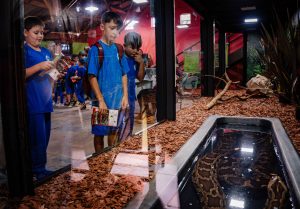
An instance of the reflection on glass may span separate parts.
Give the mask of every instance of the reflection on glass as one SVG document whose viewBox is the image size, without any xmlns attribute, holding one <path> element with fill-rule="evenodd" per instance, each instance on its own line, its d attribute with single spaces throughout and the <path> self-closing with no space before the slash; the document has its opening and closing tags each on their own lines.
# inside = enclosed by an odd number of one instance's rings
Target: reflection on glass
<svg viewBox="0 0 300 209">
<path fill-rule="evenodd" d="M 71 177 L 71 181 L 73 181 L 77 182 L 82 180 L 82 179 L 87 175 L 82 172 L 84 171 L 89 171 L 90 169 L 88 163 L 86 159 L 86 155 L 84 151 L 85 150 L 72 150 L 71 157 L 72 157 L 71 168 L 72 166 Z M 80 172 L 77 172 L 78 171 Z"/>
<path fill-rule="evenodd" d="M 148 155 L 133 154 L 127 153 L 119 153 L 116 158 L 114 162 L 114 164 L 111 170 L 111 173 L 115 174 L 126 175 L 130 175 L 143 177 L 148 178 L 149 176 L 149 172 Z"/>
<path fill-rule="evenodd" d="M 177 99 L 176 107 L 177 111 L 183 107 L 191 105 L 193 101 L 191 100 L 201 95 L 200 94 L 201 61 L 200 32 L 200 25 L 201 15 L 186 3 L 181 0 L 175 0 L 175 14 L 174 18 L 175 28 L 174 27 L 175 35 L 175 50 L 176 64 L 175 62 L 176 70 L 176 94 Z"/>
<path fill-rule="evenodd" d="M 156 191 L 159 197 L 163 204 L 169 206 L 167 207 L 171 207 L 180 208 L 179 196 L 178 187 L 178 179 L 177 175 L 173 175 L 177 173 L 177 167 L 175 166 L 167 165 L 162 169 L 158 170 L 156 174 Z"/>
<path fill-rule="evenodd" d="M 214 22 L 213 26 L 215 27 L 213 27 L 214 31 L 214 63 L 215 75 L 219 76 L 223 76 L 221 75 L 219 75 L 219 37 L 220 33 L 219 35 L 219 30 L 216 26 Z"/>
<path fill-rule="evenodd" d="M 100 1 L 88 5 L 82 1 L 77 1 L 69 4 L 65 1 L 48 1 L 24 1 L 24 16 L 36 16 L 44 21 L 44 36 L 40 46 L 48 49 L 55 62 L 55 67 L 60 74 L 56 81 L 50 78 L 51 87 L 42 89 L 48 92 L 54 110 L 51 114 L 51 127 L 49 143 L 47 150 L 47 164 L 45 168 L 54 171 L 71 164 L 73 169 L 88 169 L 85 156 L 91 156 L 95 151 L 94 137 L 91 131 L 91 125 L 92 105 L 96 99 L 91 93 L 87 72 L 92 72 L 92 68 L 88 64 L 93 51 L 97 52 L 99 48 L 91 47 L 99 40 L 105 38 L 105 32 L 100 30 L 101 16 L 106 12 L 105 8 L 118 14 L 121 18 L 124 25 L 115 31 L 111 31 L 112 42 L 104 43 L 103 48 L 114 42 L 124 46 L 121 61 L 123 58 L 125 63 L 113 62 L 121 68 L 132 67 L 134 72 L 127 71 L 128 89 L 134 89 L 129 94 L 129 107 L 130 111 L 119 113 L 118 124 L 123 124 L 117 128 L 116 134 L 110 138 L 106 136 L 100 141 L 101 152 L 125 139 L 132 133 L 145 129 L 156 122 L 156 86 L 155 21 L 154 14 L 149 1 L 141 2 L 128 1 L 115 3 Z M 101 93 L 103 97 L 112 96 L 112 103 L 121 103 L 111 92 L 123 92 L 123 88 L 121 84 Z M 139 43 L 135 43 L 129 38 L 129 43 L 125 43 L 125 34 L 135 32 L 141 36 Z M 148 150 L 147 132 L 143 132 L 143 151 Z M 105 66 L 113 64 L 107 64 L 113 59 L 107 58 L 101 62 L 96 55 L 96 59 L 101 65 L 101 69 Z M 108 77 L 115 77 L 118 69 L 109 73 Z M 75 179 L 80 178 L 76 171 L 71 171 Z M 104 84 L 100 84 L 100 89 L 104 91 Z M 119 52 L 114 57 L 121 56 Z M 107 119 L 112 119 L 110 113 Z M 101 121 L 106 121 L 104 116 Z"/>
<path fill-rule="evenodd" d="M 230 79 L 233 80 L 241 80 L 244 71 L 242 63 L 243 57 L 243 34 L 241 33 L 226 33 L 225 36 L 226 41 L 225 50 L 225 56 L 226 70 L 229 75 L 230 73 Z M 250 68 L 251 70 L 255 67 L 247 65 L 247 68 Z M 255 47 L 253 48 L 254 52 L 257 49 L 254 49 Z M 248 51 L 246 55 L 250 54 Z M 260 42 L 258 41 L 254 41 L 258 43 Z M 247 49 L 248 50 L 249 46 Z M 247 77 L 248 79 L 248 74 Z"/>
</svg>

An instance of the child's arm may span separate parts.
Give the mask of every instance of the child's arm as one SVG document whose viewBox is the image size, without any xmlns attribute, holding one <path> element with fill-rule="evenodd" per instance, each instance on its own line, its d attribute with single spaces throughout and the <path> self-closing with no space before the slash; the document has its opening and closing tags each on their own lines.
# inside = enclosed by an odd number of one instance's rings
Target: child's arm
<svg viewBox="0 0 300 209">
<path fill-rule="evenodd" d="M 92 89 L 95 95 L 95 96 L 99 103 L 99 110 L 101 113 L 105 113 L 105 111 L 107 108 L 107 106 L 105 102 L 102 94 L 99 87 L 98 82 L 96 77 L 92 75 L 89 75 L 89 81 Z"/>
<path fill-rule="evenodd" d="M 39 63 L 31 67 L 27 68 L 26 67 L 25 73 L 26 71 L 26 79 L 34 74 L 39 71 L 42 70 L 46 71 L 51 69 L 55 66 L 53 66 L 53 62 L 49 61 L 45 61 L 40 63 Z"/>
<path fill-rule="evenodd" d="M 142 57 L 142 54 L 138 53 L 134 58 L 136 62 L 137 62 L 139 67 L 137 77 L 138 80 L 141 81 L 144 79 L 145 73 L 145 68 L 144 61 Z"/>
<path fill-rule="evenodd" d="M 122 109 L 123 109 L 127 108 L 128 104 L 128 85 L 127 76 L 126 74 L 122 76 L 122 82 L 123 92 L 122 105 Z"/>
</svg>

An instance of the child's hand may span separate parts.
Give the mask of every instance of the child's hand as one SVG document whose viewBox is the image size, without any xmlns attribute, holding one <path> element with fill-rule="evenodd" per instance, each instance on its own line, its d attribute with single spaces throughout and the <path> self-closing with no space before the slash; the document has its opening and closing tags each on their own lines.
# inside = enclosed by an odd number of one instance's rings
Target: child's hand
<svg viewBox="0 0 300 209">
<path fill-rule="evenodd" d="M 54 68 L 53 62 L 51 61 L 45 61 L 40 63 L 39 64 L 39 68 L 42 70 L 47 71 L 53 68 Z"/>
<path fill-rule="evenodd" d="M 62 80 L 63 79 L 65 75 L 63 73 L 59 73 L 58 78 L 60 80 Z"/>
<path fill-rule="evenodd" d="M 103 99 L 103 101 L 99 101 L 99 112 L 103 114 L 106 113 L 107 109 L 108 109 L 106 103 L 104 101 Z"/>
<path fill-rule="evenodd" d="M 137 62 L 141 64 L 143 61 L 142 55 L 139 51 L 138 53 L 134 55 L 134 60 Z"/>
<path fill-rule="evenodd" d="M 124 96 L 123 95 L 122 102 L 122 109 L 126 109 L 128 106 L 128 97 Z"/>
</svg>

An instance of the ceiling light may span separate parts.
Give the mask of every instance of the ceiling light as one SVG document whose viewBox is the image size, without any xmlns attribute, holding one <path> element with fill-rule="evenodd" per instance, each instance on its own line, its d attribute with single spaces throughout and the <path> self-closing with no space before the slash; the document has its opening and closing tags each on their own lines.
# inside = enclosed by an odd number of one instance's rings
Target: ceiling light
<svg viewBox="0 0 300 209">
<path fill-rule="evenodd" d="M 254 6 L 247 6 L 245 7 L 241 7 L 241 10 L 244 11 L 249 11 L 256 10 L 256 7 Z"/>
<path fill-rule="evenodd" d="M 244 200 L 240 200 L 231 198 L 229 206 L 239 208 L 244 208 L 244 202 L 245 204 Z"/>
<path fill-rule="evenodd" d="M 180 29 L 188 28 L 190 26 L 186 25 L 177 25 L 176 27 Z"/>
<path fill-rule="evenodd" d="M 98 10 L 98 7 L 93 6 L 89 6 L 84 9 L 90 12 L 93 12 Z"/>
<path fill-rule="evenodd" d="M 253 148 L 243 147 L 241 148 L 241 152 L 248 153 L 253 153 Z"/>
<path fill-rule="evenodd" d="M 258 22 L 258 19 L 256 18 L 248 18 L 243 21 L 246 23 L 254 23 Z"/>
<path fill-rule="evenodd" d="M 135 2 L 137 4 L 147 3 L 149 1 L 147 0 L 133 0 L 133 2 Z"/>
<path fill-rule="evenodd" d="M 80 12 L 81 9 L 80 6 L 76 6 L 76 11 L 79 12 Z"/>
</svg>

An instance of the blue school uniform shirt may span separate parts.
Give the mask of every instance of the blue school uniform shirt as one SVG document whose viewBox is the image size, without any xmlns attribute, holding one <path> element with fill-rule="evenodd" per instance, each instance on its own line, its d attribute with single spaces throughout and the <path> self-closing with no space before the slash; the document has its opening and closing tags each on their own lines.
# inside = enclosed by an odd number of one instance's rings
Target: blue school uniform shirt
<svg viewBox="0 0 300 209">
<path fill-rule="evenodd" d="M 136 96 L 136 87 L 135 80 L 139 69 L 137 68 L 137 64 L 135 60 L 131 57 L 126 56 L 127 64 L 128 62 L 129 71 L 127 75 L 128 79 L 128 93 L 129 101 L 131 102 L 135 102 Z"/>
<path fill-rule="evenodd" d="M 67 83 L 68 81 L 68 83 L 70 87 L 73 83 L 71 79 L 71 77 L 75 75 L 75 72 L 78 66 L 76 65 L 74 65 L 70 67 L 67 71 L 66 78 Z"/>
<path fill-rule="evenodd" d="M 81 79 L 76 81 L 76 83 L 78 86 L 82 86 L 83 80 L 85 76 L 86 72 L 86 67 L 82 66 L 77 66 L 79 65 L 75 66 L 74 66 L 70 72 L 71 73 L 70 76 L 71 77 L 76 75 L 80 77 L 81 77 Z"/>
<path fill-rule="evenodd" d="M 56 88 L 61 88 L 63 85 L 63 80 L 62 79 L 58 79 L 56 82 Z"/>
<path fill-rule="evenodd" d="M 99 64 L 98 49 L 96 46 L 92 46 L 89 52 L 88 57 L 88 74 L 93 75 L 97 77 L 99 87 L 104 99 L 106 104 L 109 109 L 121 109 L 121 103 L 123 95 L 122 82 L 122 76 L 128 73 L 129 69 L 125 56 L 122 56 L 121 62 L 122 68 L 120 65 L 117 47 L 115 44 L 108 45 L 99 40 L 99 43 L 103 46 L 104 57 L 101 70 Z M 95 101 L 92 105 L 96 106 L 98 105 Z"/>
<path fill-rule="evenodd" d="M 46 74 L 42 76 L 39 74 L 43 71 L 41 70 L 26 79 L 27 104 L 27 109 L 29 114 L 45 113 L 49 112 L 53 112 L 52 97 L 52 86 L 50 76 Z M 49 50 L 45 48 L 41 47 L 41 51 L 37 51 L 33 49 L 27 44 L 24 45 L 25 64 L 25 68 L 29 68 L 35 65 L 44 61 L 48 61 L 52 60 L 52 56 Z"/>
<path fill-rule="evenodd" d="M 86 72 L 86 67 L 82 66 L 78 66 L 77 71 L 77 76 L 81 77 L 81 80 L 78 80 L 82 82 L 83 78 L 84 79 Z"/>
</svg>

